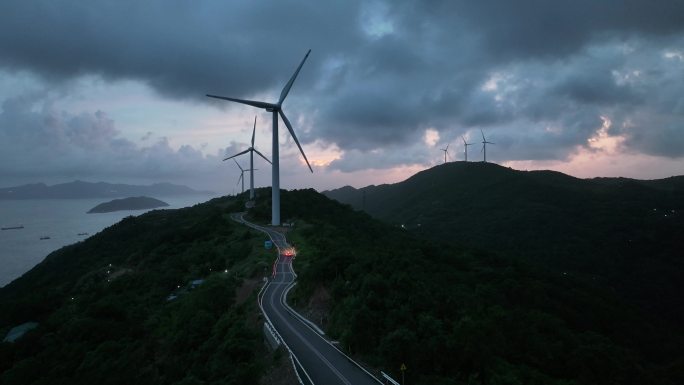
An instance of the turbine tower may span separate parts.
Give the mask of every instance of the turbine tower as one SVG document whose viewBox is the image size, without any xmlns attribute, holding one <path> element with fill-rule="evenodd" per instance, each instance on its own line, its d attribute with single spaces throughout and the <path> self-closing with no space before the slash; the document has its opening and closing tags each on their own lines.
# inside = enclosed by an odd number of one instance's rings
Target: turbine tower
<svg viewBox="0 0 684 385">
<path fill-rule="evenodd" d="M 449 144 L 447 144 L 446 148 L 440 150 L 444 152 L 444 163 L 447 163 L 447 159 L 448 153 Z"/>
<path fill-rule="evenodd" d="M 226 100 L 261 108 L 272 113 L 272 123 L 273 127 L 272 138 L 272 155 L 273 159 L 272 168 L 272 225 L 276 226 L 280 225 L 280 194 L 279 171 L 279 154 L 278 131 L 278 114 L 281 117 L 298 147 L 311 172 L 313 171 L 289 121 L 282 110 L 282 104 L 289 92 L 304 63 L 312 50 L 309 50 L 294 73 L 281 92 L 279 99 L 277 103 L 271 103 L 226 97 L 207 94 L 208 97 Z"/>
<path fill-rule="evenodd" d="M 483 146 L 481 152 L 484 152 L 484 162 L 486 162 L 486 144 L 496 144 L 492 142 L 488 142 L 485 138 L 483 131 L 481 129 L 481 135 L 482 133 L 483 142 L 482 140 Z"/>
<path fill-rule="evenodd" d="M 250 200 L 255 200 L 254 185 L 254 173 L 253 156 L 255 152 L 270 164 L 272 163 L 264 155 L 254 148 L 255 135 L 256 115 L 255 117 L 252 138 L 251 142 L 251 146 L 246 150 L 231 156 L 223 159 L 225 161 L 229 159 L 234 158 L 240 155 L 244 154 L 248 152 L 250 153 Z"/>
<path fill-rule="evenodd" d="M 242 188 L 241 192 L 244 193 L 244 173 L 245 171 L 249 171 L 253 173 L 254 169 L 251 168 L 246 170 L 244 169 L 234 160 L 235 163 L 241 171 L 240 175 L 236 184 L 240 184 L 241 180 L 242 182 Z"/>
<path fill-rule="evenodd" d="M 467 143 L 464 137 L 462 135 L 463 144 L 464 142 L 465 154 L 465 159 L 466 163 L 468 161 L 467 152 L 467 147 L 470 145 L 474 145 L 470 143 Z"/>
</svg>

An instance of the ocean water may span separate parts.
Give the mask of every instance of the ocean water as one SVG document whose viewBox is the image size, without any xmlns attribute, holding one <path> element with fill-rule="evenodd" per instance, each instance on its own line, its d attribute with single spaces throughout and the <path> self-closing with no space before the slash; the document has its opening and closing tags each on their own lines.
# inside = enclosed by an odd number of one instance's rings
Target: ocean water
<svg viewBox="0 0 684 385">
<path fill-rule="evenodd" d="M 109 213 L 86 214 L 87 211 L 98 204 L 110 200 L 99 198 L 97 199 L 60 199 L 38 200 L 0 200 L 0 227 L 24 226 L 23 229 L 0 231 L 0 288 L 19 277 L 44 259 L 49 253 L 62 247 L 85 239 L 131 215 L 136 216 L 151 210 L 121 211 Z M 196 195 L 190 196 L 160 198 L 170 205 L 167 209 L 181 208 L 204 202 L 213 197 Z M 40 240 L 43 236 L 51 239 Z M 80 233 L 88 233 L 89 235 L 77 235 Z"/>
</svg>

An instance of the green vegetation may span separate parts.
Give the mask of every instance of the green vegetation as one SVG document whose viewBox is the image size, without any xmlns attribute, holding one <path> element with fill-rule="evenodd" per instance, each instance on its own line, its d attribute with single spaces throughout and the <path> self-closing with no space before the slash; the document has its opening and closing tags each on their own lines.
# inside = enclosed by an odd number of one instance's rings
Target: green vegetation
<svg viewBox="0 0 684 385">
<path fill-rule="evenodd" d="M 282 193 L 282 205 L 288 210 L 282 217 L 296 220 L 297 228 L 289 236 L 298 246 L 298 256 L 295 262 L 299 282 L 290 302 L 306 304 L 315 293 L 325 289 L 330 295 L 328 315 L 322 323 L 332 337 L 340 340 L 342 347 L 371 365 L 400 377 L 399 368 L 403 362 L 409 368 L 406 374 L 407 384 L 676 384 L 684 382 L 684 332 L 682 328 L 625 301 L 609 287 L 573 274 L 565 274 L 519 259 L 463 248 L 451 243 L 422 240 L 399 228 L 383 224 L 358 211 L 329 200 L 312 190 Z M 255 216 L 266 221 L 269 210 L 262 206 Z"/>
<path fill-rule="evenodd" d="M 365 204 L 365 210 L 373 216 L 396 226 L 402 225 L 416 236 L 442 242 L 452 242 L 494 252 L 536 265 L 542 265 L 557 274 L 566 273 L 579 276 L 604 288 L 614 288 L 625 301 L 676 324 L 684 324 L 684 261 L 681 257 L 684 242 L 684 176 L 648 181 L 619 178 L 578 179 L 553 171 L 518 171 L 490 163 L 472 162 L 452 162 L 420 172 L 405 181 L 393 185 L 371 186 L 358 190 L 347 188 L 328 192 L 328 196 L 360 209 Z"/>
<path fill-rule="evenodd" d="M 12 327 L 27 321 L 37 321 L 40 325 L 14 343 L 0 343 L 0 384 L 255 384 L 272 363 L 262 343 L 261 326 L 255 299 L 263 271 L 271 264 L 274 254 L 263 250 L 263 236 L 231 221 L 227 214 L 240 210 L 241 203 L 222 198 L 187 209 L 153 211 L 138 217 L 130 217 L 86 240 L 52 253 L 40 264 L 20 278 L 0 290 L 0 332 L 3 336 Z M 240 298 L 245 289 L 254 288 L 246 298 Z M 205 280 L 194 287 L 189 282 L 199 279 Z"/>
</svg>

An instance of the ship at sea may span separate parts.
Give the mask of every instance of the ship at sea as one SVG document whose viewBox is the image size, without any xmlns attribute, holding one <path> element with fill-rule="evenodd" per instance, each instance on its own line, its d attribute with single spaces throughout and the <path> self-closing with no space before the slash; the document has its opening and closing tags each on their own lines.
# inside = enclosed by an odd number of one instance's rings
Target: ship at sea
<svg viewBox="0 0 684 385">
<path fill-rule="evenodd" d="M 11 230 L 18 229 L 22 229 L 25 227 L 22 225 L 19 226 L 5 227 L 0 228 L 2 230 Z"/>
</svg>

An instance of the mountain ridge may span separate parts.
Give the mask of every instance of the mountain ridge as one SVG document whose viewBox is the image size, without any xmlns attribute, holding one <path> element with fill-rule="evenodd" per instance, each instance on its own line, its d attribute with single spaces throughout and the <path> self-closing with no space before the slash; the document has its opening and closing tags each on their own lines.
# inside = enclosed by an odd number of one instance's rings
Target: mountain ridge
<svg viewBox="0 0 684 385">
<path fill-rule="evenodd" d="M 684 322 L 684 301 L 678 293 L 684 292 L 684 260 L 679 256 L 684 248 L 684 176 L 644 181 L 624 178 L 579 179 L 561 173 L 545 171 L 518 171 L 494 164 L 453 162 L 422 171 L 397 184 L 323 192 L 326 196 L 365 211 L 372 216 L 428 239 L 453 242 L 544 265 L 556 272 L 578 274 L 590 280 L 603 280 L 631 302 L 642 308 L 652 310 L 675 322 Z"/>
<path fill-rule="evenodd" d="M 193 195 L 211 195 L 215 193 L 208 191 L 199 191 L 186 186 L 167 183 L 156 183 L 149 185 L 116 184 L 104 182 L 87 182 L 79 180 L 71 182 L 57 184 L 49 186 L 41 182 L 12 187 L 0 188 L 0 200 L 43 199 L 73 199 L 96 198 L 119 198 L 133 196 L 143 196 L 147 195 L 166 196 Z"/>
</svg>

